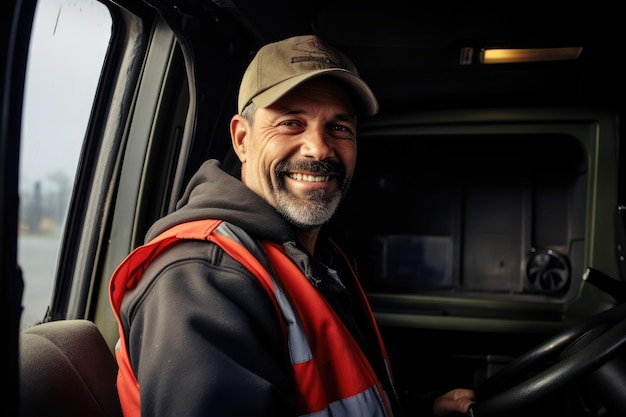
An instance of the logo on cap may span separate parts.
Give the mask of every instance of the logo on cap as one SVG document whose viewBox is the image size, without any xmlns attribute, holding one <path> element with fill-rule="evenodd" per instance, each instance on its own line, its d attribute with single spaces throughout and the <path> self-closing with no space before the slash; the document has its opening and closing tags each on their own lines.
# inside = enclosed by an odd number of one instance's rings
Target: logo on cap
<svg viewBox="0 0 626 417">
<path fill-rule="evenodd" d="M 314 39 L 312 38 L 294 45 L 293 50 L 299 52 L 303 52 L 309 54 L 318 54 L 322 56 L 306 55 L 297 55 L 291 57 L 291 63 L 310 62 L 316 62 L 324 64 L 330 64 L 335 67 L 340 67 L 341 65 L 339 61 L 334 58 L 331 52 L 324 48 L 322 44 Z"/>
</svg>

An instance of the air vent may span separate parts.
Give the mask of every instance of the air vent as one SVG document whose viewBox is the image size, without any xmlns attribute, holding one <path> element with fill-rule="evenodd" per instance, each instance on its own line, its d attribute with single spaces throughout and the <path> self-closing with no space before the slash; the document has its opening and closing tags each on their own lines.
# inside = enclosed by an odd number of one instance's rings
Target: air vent
<svg viewBox="0 0 626 417">
<path fill-rule="evenodd" d="M 525 287 L 527 292 L 547 294 L 557 294 L 562 292 L 569 287 L 571 272 L 569 260 L 564 256 L 551 249 L 531 249 L 526 267 L 526 283 Z"/>
</svg>

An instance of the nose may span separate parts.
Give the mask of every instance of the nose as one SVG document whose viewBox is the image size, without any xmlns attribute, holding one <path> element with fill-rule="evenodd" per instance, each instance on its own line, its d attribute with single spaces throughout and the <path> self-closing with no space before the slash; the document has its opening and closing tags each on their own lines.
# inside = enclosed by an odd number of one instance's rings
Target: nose
<svg viewBox="0 0 626 417">
<path fill-rule="evenodd" d="M 312 127 L 307 130 L 304 136 L 301 148 L 301 152 L 304 156 L 313 158 L 317 160 L 323 160 L 334 155 L 334 149 L 332 144 L 332 140 L 328 135 L 324 127 Z"/>
</svg>

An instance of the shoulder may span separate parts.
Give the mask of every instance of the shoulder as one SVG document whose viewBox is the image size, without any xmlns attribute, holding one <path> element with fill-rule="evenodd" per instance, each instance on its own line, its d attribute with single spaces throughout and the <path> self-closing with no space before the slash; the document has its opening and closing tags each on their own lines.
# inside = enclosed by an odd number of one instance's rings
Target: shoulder
<svg viewBox="0 0 626 417">
<path fill-rule="evenodd" d="M 134 288 L 127 290 L 122 305 L 122 310 L 129 314 L 145 304 L 160 303 L 170 303 L 174 304 L 187 296 L 191 299 L 202 297 L 206 299 L 216 296 L 236 299 L 245 294 L 253 298 L 266 297 L 264 291 L 254 276 L 242 265 L 230 256 L 216 244 L 208 241 L 194 240 L 182 240 L 160 254 L 148 265 L 139 281 Z"/>
</svg>

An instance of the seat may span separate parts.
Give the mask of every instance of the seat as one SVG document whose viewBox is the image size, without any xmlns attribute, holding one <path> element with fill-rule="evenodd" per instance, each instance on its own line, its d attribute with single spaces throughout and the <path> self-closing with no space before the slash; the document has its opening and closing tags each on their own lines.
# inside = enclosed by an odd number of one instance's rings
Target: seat
<svg viewBox="0 0 626 417">
<path fill-rule="evenodd" d="M 106 416 L 121 417 L 122 413 L 116 388 L 117 362 L 96 325 L 92 321 L 78 319 L 56 321 L 36 325 L 21 331 L 19 340 L 20 366 L 20 416 Z"/>
</svg>

